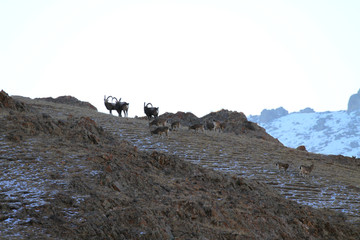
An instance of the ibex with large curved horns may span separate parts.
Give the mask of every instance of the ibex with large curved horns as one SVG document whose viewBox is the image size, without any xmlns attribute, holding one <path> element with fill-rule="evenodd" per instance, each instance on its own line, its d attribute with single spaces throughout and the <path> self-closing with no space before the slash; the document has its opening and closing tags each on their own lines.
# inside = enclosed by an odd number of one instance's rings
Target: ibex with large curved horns
<svg viewBox="0 0 360 240">
<path fill-rule="evenodd" d="M 147 119 L 151 119 L 152 116 L 156 117 L 154 118 L 158 117 L 159 112 L 159 108 L 157 107 L 152 107 L 154 106 L 150 103 L 146 104 L 144 101 L 144 111 L 146 115 L 149 118 Z M 150 105 L 151 105 L 151 107 L 147 107 Z"/>
<path fill-rule="evenodd" d="M 106 98 L 106 95 L 104 95 L 104 102 L 106 109 L 110 111 L 110 114 L 112 114 L 112 110 L 116 110 L 116 107 L 115 107 L 117 100 L 115 97 L 109 96 Z M 109 98 L 112 98 L 112 101 L 115 99 L 115 104 L 114 102 L 109 102 Z"/>
<path fill-rule="evenodd" d="M 119 115 L 119 117 L 122 117 L 121 113 L 122 111 L 124 112 L 124 116 L 127 117 L 128 115 L 129 103 L 125 102 L 121 102 L 121 98 L 120 97 L 119 101 L 116 102 L 115 107 L 115 108 Z"/>
</svg>

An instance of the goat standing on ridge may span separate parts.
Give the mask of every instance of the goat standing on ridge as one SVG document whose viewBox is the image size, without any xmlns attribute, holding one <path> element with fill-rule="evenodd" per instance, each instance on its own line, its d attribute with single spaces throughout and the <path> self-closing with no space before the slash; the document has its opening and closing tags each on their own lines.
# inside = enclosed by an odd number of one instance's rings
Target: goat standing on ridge
<svg viewBox="0 0 360 240">
<path fill-rule="evenodd" d="M 159 112 L 159 108 L 157 107 L 152 107 L 154 106 L 150 103 L 146 104 L 144 101 L 144 112 L 148 118 L 150 120 L 153 115 L 156 119 L 158 116 Z M 151 105 L 151 107 L 149 107 L 147 106 Z"/>
<path fill-rule="evenodd" d="M 124 117 L 127 117 L 128 115 L 129 103 L 125 102 L 121 102 L 121 98 L 120 97 L 119 101 L 116 102 L 115 106 L 117 113 L 118 111 L 119 117 L 122 117 L 122 110 L 124 113 Z"/>
<path fill-rule="evenodd" d="M 109 96 L 106 98 L 106 94 L 104 97 L 104 102 L 106 109 L 110 111 L 110 114 L 112 114 L 112 110 L 116 110 L 116 107 L 115 106 L 117 102 L 117 99 L 115 97 Z M 113 101 L 115 98 L 115 103 L 113 102 L 109 102 L 109 98 L 112 98 Z"/>
</svg>

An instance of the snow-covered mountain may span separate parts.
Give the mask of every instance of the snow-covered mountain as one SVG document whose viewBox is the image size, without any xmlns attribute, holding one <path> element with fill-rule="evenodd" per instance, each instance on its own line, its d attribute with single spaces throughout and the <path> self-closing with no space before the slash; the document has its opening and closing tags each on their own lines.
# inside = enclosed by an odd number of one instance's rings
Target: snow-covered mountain
<svg viewBox="0 0 360 240">
<path fill-rule="evenodd" d="M 261 116 L 251 116 L 247 119 L 251 121 L 257 122 L 260 126 L 264 127 L 269 134 L 276 138 L 286 146 L 295 148 L 303 144 L 309 152 L 339 155 L 360 157 L 360 110 L 350 112 L 346 111 L 326 112 L 321 112 L 305 111 L 289 114 L 285 113 L 281 115 L 277 113 L 275 118 L 265 121 L 261 121 Z M 280 112 L 285 112 L 281 107 Z M 275 112 L 278 110 L 272 110 Z"/>
</svg>

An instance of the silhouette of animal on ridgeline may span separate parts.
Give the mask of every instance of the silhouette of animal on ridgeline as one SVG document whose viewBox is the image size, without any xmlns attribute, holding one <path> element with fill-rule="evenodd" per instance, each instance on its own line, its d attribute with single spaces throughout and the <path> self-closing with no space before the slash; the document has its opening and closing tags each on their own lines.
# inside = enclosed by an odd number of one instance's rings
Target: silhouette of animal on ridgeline
<svg viewBox="0 0 360 240">
<path fill-rule="evenodd" d="M 110 114 L 112 114 L 112 110 L 116 110 L 115 107 L 115 105 L 117 101 L 117 99 L 115 98 L 111 96 L 108 96 L 107 99 L 105 94 L 104 98 L 104 102 L 106 109 L 110 111 Z M 109 102 L 109 98 L 112 98 L 113 101 L 115 99 L 115 103 L 113 102 Z"/>
<path fill-rule="evenodd" d="M 104 98 L 104 102 L 106 109 L 110 111 L 110 114 L 112 114 L 112 110 L 116 110 L 118 113 L 120 118 L 121 116 L 122 118 L 122 112 L 124 112 L 124 116 L 128 116 L 129 103 L 125 102 L 121 102 L 121 97 L 119 101 L 118 101 L 116 97 L 108 96 L 107 99 L 105 94 Z M 109 98 L 113 99 L 112 100 L 110 103 Z M 114 101 L 115 99 L 115 103 Z"/>
<path fill-rule="evenodd" d="M 120 118 L 121 116 L 122 118 L 122 112 L 124 112 L 124 117 L 127 117 L 128 115 L 129 103 L 125 102 L 121 102 L 121 98 L 120 97 L 119 101 L 117 101 L 115 105 L 115 109 L 118 113 Z"/>
<path fill-rule="evenodd" d="M 154 106 L 150 103 L 147 103 L 147 105 L 144 101 L 144 112 L 150 121 L 153 115 L 155 118 L 158 117 L 159 112 L 159 108 L 157 107 L 152 107 Z M 151 105 L 151 107 L 148 106 Z"/>
</svg>

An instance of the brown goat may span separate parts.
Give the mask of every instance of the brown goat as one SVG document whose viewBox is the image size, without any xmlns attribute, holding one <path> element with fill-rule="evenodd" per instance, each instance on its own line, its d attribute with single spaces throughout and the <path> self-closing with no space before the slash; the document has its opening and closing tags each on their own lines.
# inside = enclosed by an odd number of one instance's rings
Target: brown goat
<svg viewBox="0 0 360 240">
<path fill-rule="evenodd" d="M 277 162 L 276 165 L 280 171 L 282 169 L 286 172 L 289 167 L 289 164 L 285 163 Z"/>
<path fill-rule="evenodd" d="M 314 164 L 310 165 L 312 166 L 308 166 L 302 165 L 300 167 L 300 174 L 305 177 L 306 176 L 308 176 L 312 171 L 314 167 Z"/>
<path fill-rule="evenodd" d="M 157 118 L 155 119 L 149 123 L 149 127 L 152 126 L 161 126 L 159 125 L 165 126 L 167 121 L 168 120 L 164 119 Z"/>
<path fill-rule="evenodd" d="M 166 134 L 164 135 L 168 136 L 169 129 L 170 128 L 166 127 L 162 126 L 164 127 L 159 127 L 154 130 L 150 131 L 152 136 L 153 134 L 154 136 L 154 134 L 162 136 L 162 134 Z"/>
<path fill-rule="evenodd" d="M 196 133 L 197 131 L 198 130 L 204 131 L 204 126 L 201 124 L 195 124 L 190 126 L 189 125 L 189 130 L 194 130 Z"/>
<path fill-rule="evenodd" d="M 176 128 L 179 129 L 180 127 L 180 122 L 178 121 L 174 121 L 176 122 L 172 122 L 171 125 L 171 130 L 173 130 L 173 132 Z"/>
</svg>

